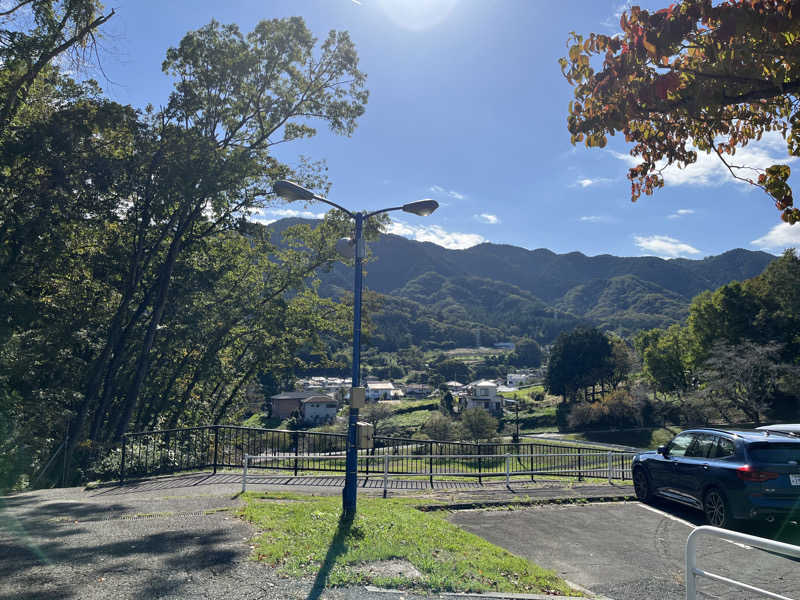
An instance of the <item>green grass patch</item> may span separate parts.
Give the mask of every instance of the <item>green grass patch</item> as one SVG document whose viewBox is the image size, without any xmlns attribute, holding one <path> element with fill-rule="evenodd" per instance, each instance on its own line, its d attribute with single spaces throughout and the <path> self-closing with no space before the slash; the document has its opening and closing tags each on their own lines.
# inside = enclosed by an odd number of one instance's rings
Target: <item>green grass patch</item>
<svg viewBox="0 0 800 600">
<path fill-rule="evenodd" d="M 247 427 L 269 429 L 279 429 L 281 424 L 281 419 L 277 418 L 269 418 L 266 413 L 256 413 L 243 422 L 242 426 Z"/>
<path fill-rule="evenodd" d="M 275 566 L 285 575 L 298 577 L 317 575 L 315 587 L 363 584 L 432 591 L 549 593 L 578 595 L 553 572 L 541 568 L 449 523 L 441 514 L 418 511 L 414 506 L 419 500 L 359 498 L 357 515 L 351 523 L 340 520 L 341 500 L 337 497 L 305 497 L 295 502 L 275 502 L 276 494 L 244 494 L 246 502 L 240 514 L 264 532 L 255 538 L 254 558 Z M 381 574 L 365 569 L 372 563 L 389 560 L 406 560 L 420 572 L 420 576 Z"/>
<path fill-rule="evenodd" d="M 544 393 L 544 389 L 542 385 L 534 385 L 516 390 L 512 392 L 503 392 L 499 394 L 506 398 L 513 399 L 521 399 L 524 401 L 529 401 L 531 393 L 535 394 L 540 393 Z"/>
</svg>

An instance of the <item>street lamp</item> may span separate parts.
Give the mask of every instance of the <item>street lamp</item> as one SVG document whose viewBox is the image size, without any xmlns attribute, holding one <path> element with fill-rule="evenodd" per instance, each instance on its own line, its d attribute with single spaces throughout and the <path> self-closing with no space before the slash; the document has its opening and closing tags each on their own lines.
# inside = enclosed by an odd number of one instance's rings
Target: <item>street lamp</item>
<svg viewBox="0 0 800 600">
<path fill-rule="evenodd" d="M 438 208 L 438 203 L 434 200 L 426 199 L 395 207 L 386 208 L 371 212 L 352 212 L 337 204 L 291 181 L 282 180 L 274 183 L 273 190 L 275 194 L 288 200 L 320 201 L 327 204 L 347 214 L 355 222 L 355 232 L 351 244 L 354 250 L 354 303 L 353 326 L 353 363 L 347 441 L 345 484 L 343 492 L 343 512 L 345 516 L 354 517 L 356 510 L 357 486 L 357 447 L 356 432 L 359 408 L 353 406 L 354 391 L 360 387 L 360 346 L 362 281 L 363 275 L 362 262 L 366 253 L 365 243 L 363 237 L 363 225 L 368 218 L 383 213 L 399 210 L 421 216 L 428 216 Z"/>
</svg>

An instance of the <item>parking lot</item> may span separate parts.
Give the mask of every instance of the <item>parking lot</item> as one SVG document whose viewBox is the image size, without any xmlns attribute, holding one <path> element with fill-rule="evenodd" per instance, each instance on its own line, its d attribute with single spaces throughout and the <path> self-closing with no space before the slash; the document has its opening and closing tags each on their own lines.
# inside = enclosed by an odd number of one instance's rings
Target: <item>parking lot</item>
<svg viewBox="0 0 800 600">
<path fill-rule="evenodd" d="M 684 573 L 686 539 L 694 526 L 703 524 L 701 514 L 666 504 L 646 505 L 636 502 L 579 505 L 552 505 L 516 511 L 465 511 L 452 514 L 452 522 L 517 554 L 527 557 L 544 567 L 553 569 L 566 579 L 617 600 L 640 600 L 646 598 L 677 600 L 685 598 Z M 727 541 L 703 539 L 698 547 L 698 567 L 795 598 L 800 588 L 800 567 L 795 561 Z M 698 585 L 699 597 L 735 599 L 758 597 L 715 582 L 700 578 Z M 741 530 L 746 533 L 771 536 L 793 544 L 800 544 L 800 527 L 790 525 L 780 530 L 776 527 Z"/>
</svg>

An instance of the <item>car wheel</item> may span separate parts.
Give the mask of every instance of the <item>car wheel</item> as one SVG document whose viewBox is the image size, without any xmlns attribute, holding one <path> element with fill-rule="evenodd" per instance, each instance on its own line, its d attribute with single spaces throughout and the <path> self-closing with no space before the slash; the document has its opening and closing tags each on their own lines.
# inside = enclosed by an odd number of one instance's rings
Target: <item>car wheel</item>
<svg viewBox="0 0 800 600">
<path fill-rule="evenodd" d="M 653 497 L 653 492 L 649 476 L 645 469 L 641 467 L 634 469 L 633 478 L 634 489 L 637 499 L 642 502 L 650 502 Z"/>
<path fill-rule="evenodd" d="M 725 528 L 729 527 L 732 521 L 729 504 L 723 492 L 716 488 L 711 488 L 705 493 L 703 504 L 703 508 L 708 524 L 716 527 Z"/>
</svg>

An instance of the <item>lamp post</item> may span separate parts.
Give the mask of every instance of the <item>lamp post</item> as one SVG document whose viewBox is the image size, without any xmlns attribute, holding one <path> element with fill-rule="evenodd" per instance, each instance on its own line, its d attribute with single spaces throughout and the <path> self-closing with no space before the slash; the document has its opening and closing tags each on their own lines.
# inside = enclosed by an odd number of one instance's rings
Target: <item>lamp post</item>
<svg viewBox="0 0 800 600">
<path fill-rule="evenodd" d="M 369 217 L 392 211 L 400 210 L 421 216 L 428 216 L 438 208 L 438 202 L 428 199 L 414 202 L 400 206 L 387 208 L 367 213 L 366 211 L 352 212 L 337 204 L 291 181 L 282 180 L 274 183 L 273 190 L 275 194 L 289 200 L 319 201 L 327 204 L 347 214 L 355 223 L 354 236 L 351 243 L 354 248 L 354 301 L 353 324 L 353 348 L 351 402 L 349 410 L 346 456 L 345 483 L 343 494 L 343 512 L 345 516 L 354 517 L 356 510 L 357 486 L 357 456 L 358 448 L 356 436 L 359 408 L 353 406 L 354 391 L 360 387 L 360 348 L 362 283 L 363 275 L 362 262 L 366 253 L 363 231 L 364 224 Z"/>
</svg>

